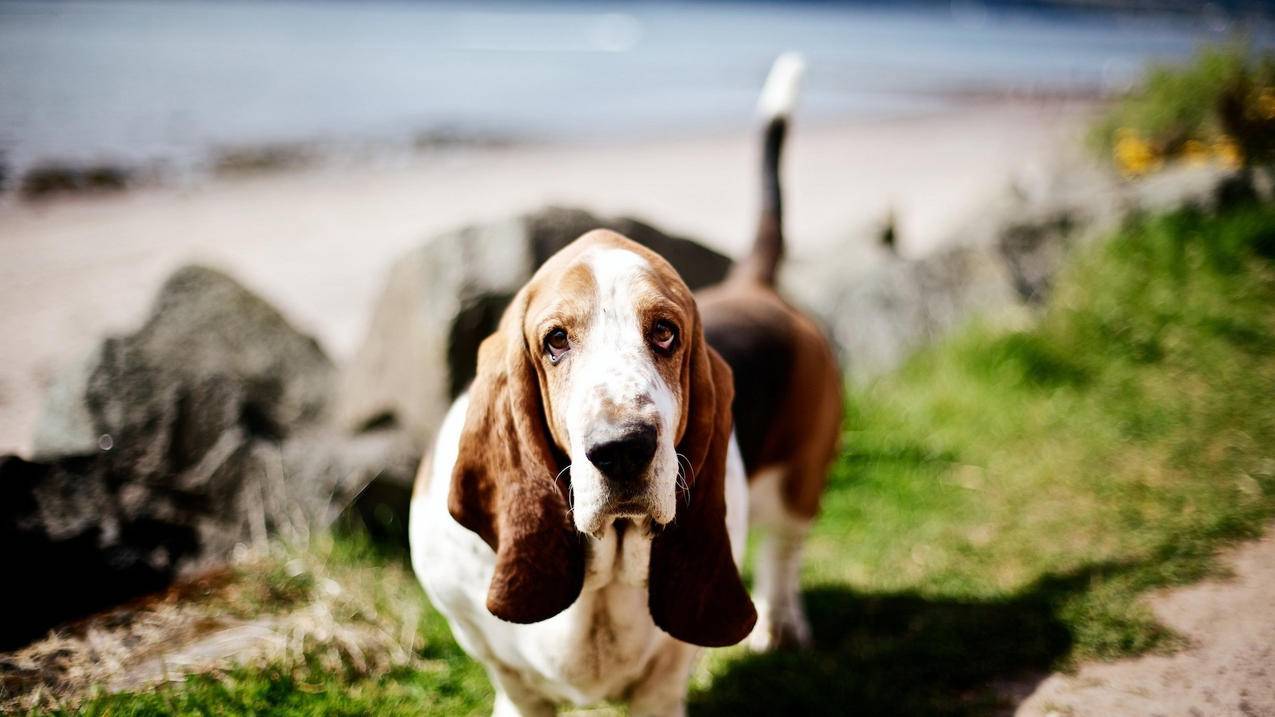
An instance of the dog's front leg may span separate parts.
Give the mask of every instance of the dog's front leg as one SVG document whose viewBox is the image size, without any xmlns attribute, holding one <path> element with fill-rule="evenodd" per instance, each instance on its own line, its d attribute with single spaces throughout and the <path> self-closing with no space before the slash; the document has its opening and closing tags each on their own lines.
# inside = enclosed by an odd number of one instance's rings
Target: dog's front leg
<svg viewBox="0 0 1275 717">
<path fill-rule="evenodd" d="M 533 689 L 516 672 L 497 666 L 490 666 L 488 673 L 496 692 L 492 713 L 493 717 L 553 717 L 557 713 L 556 706 Z"/>
<path fill-rule="evenodd" d="M 634 687 L 628 700 L 630 714 L 636 717 L 682 717 L 686 713 L 685 702 L 691 670 L 701 648 L 669 638 L 667 645 L 655 655 L 648 670 Z"/>
</svg>

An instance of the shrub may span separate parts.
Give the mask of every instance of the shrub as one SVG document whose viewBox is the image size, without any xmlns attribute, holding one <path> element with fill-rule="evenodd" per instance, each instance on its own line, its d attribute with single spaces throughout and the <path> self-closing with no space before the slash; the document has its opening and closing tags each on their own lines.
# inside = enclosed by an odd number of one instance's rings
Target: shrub
<svg viewBox="0 0 1275 717">
<path fill-rule="evenodd" d="M 1166 161 L 1183 160 L 1194 163 L 1217 162 L 1236 169 L 1268 165 L 1275 159 L 1275 53 L 1254 53 L 1239 44 L 1201 49 L 1188 64 L 1153 66 L 1138 87 L 1114 106 L 1094 130 L 1095 143 L 1124 176 L 1139 176 L 1159 169 Z"/>
</svg>

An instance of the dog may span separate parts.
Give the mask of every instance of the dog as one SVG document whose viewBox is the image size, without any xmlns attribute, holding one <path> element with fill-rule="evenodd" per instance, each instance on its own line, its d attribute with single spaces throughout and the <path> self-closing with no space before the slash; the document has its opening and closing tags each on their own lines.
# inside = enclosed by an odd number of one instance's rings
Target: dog
<svg viewBox="0 0 1275 717">
<path fill-rule="evenodd" d="M 798 588 L 801 546 L 816 509 L 839 433 L 841 387 L 833 352 L 814 324 L 779 298 L 773 286 L 783 247 L 778 163 L 801 68 L 799 58 L 782 56 L 770 74 L 760 103 L 767 116 L 763 156 L 764 204 L 753 252 L 720 284 L 696 298 L 664 258 L 611 231 L 590 231 L 546 261 L 512 300 L 495 332 L 481 344 L 474 383 L 454 402 L 418 475 L 408 524 L 413 567 L 433 604 L 446 617 L 460 646 L 485 666 L 495 689 L 494 715 L 553 714 L 559 705 L 623 699 L 635 715 L 682 714 L 690 672 L 700 648 L 749 642 L 758 650 L 810 642 Z M 767 531 L 757 569 L 756 608 L 740 576 L 751 505 L 752 520 Z"/>
</svg>

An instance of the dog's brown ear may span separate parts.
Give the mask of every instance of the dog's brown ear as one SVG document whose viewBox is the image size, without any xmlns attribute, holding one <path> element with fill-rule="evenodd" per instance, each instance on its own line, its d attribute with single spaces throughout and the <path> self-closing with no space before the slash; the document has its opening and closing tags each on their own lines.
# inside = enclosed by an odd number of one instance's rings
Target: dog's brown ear
<svg viewBox="0 0 1275 717">
<path fill-rule="evenodd" d="M 498 331 L 484 341 L 479 350 L 477 374 L 469 392 L 469 404 L 461 436 L 449 494 L 449 512 L 463 526 L 481 536 L 496 553 L 496 563 L 488 594 L 487 607 L 494 616 L 517 624 L 546 620 L 570 606 L 580 594 L 584 577 L 584 548 L 579 535 L 569 517 L 566 493 L 556 480 L 558 466 L 547 437 L 540 385 L 520 327 L 527 298 L 521 293 L 506 311 Z"/>
<path fill-rule="evenodd" d="M 654 538 L 651 549 L 649 587 L 649 608 L 656 624 L 676 639 L 711 648 L 735 644 L 748 635 L 758 617 L 734 562 L 726 523 L 725 468 L 732 425 L 733 378 L 728 364 L 705 342 L 696 317 L 694 331 L 688 343 L 689 363 L 683 383 L 687 414 L 685 432 L 676 449 L 689 459 L 691 469 L 687 473 L 688 494 L 679 490 L 676 519 Z"/>
</svg>

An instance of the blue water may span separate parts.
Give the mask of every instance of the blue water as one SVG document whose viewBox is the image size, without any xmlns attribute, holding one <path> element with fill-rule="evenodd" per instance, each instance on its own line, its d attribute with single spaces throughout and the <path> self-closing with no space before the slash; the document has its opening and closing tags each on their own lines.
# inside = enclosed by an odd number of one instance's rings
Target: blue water
<svg viewBox="0 0 1275 717">
<path fill-rule="evenodd" d="M 803 50 L 811 66 L 801 112 L 812 118 L 888 117 L 939 111 L 971 93 L 1105 92 L 1125 86 L 1147 60 L 1182 58 L 1201 42 L 1222 39 L 1239 25 L 1222 16 L 1135 16 L 1096 12 L 1000 9 L 967 3 L 905 7 L 719 2 L 697 4 L 412 2 L 408 0 L 253 2 L 190 0 L 181 2 L 0 2 L 0 151 L 11 172 L 51 159 L 188 167 L 200 164 L 214 148 L 289 142 L 410 144 L 412 137 L 444 128 L 506 137 L 597 140 L 738 127 L 749 121 L 757 90 L 772 57 L 782 50 Z M 1272 38 L 1270 23 L 1249 18 L 1242 26 L 1262 44 Z"/>
</svg>

